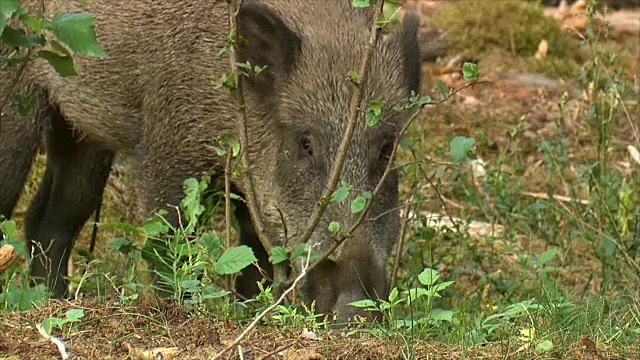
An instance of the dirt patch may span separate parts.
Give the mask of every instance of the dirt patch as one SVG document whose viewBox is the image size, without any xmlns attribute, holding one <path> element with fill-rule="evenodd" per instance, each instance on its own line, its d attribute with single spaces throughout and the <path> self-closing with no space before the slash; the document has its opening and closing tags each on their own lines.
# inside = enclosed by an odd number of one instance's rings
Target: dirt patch
<svg viewBox="0 0 640 360">
<path fill-rule="evenodd" d="M 65 325 L 65 331 L 54 330 L 53 334 L 61 339 L 74 359 L 208 359 L 227 346 L 241 333 L 242 327 L 234 322 L 213 317 L 198 317 L 188 313 L 184 308 L 166 301 L 154 303 L 138 303 L 134 305 L 119 305 L 115 303 L 101 304 L 91 300 L 68 302 L 51 301 L 39 309 L 20 313 L 4 313 L 0 315 L 0 329 L 4 330 L 0 341 L 0 354 L 21 359 L 48 359 L 60 357 L 57 348 L 39 335 L 34 325 L 52 315 L 60 316 L 69 309 L 83 309 L 84 317 L 70 328 Z M 411 353 L 422 359 L 503 358 L 511 355 L 521 355 L 527 358 L 535 354 L 517 353 L 507 345 L 498 345 L 466 347 L 441 344 L 424 339 L 418 340 L 396 335 L 374 335 L 363 331 L 344 337 L 340 331 L 316 331 L 317 339 L 302 336 L 302 329 L 283 327 L 262 326 L 241 342 L 240 346 L 226 354 L 223 359 L 295 359 L 300 360 L 323 359 L 395 359 Z M 567 358 L 573 354 L 556 353 L 547 358 Z M 606 351 L 600 350 L 600 355 L 606 355 Z"/>
</svg>

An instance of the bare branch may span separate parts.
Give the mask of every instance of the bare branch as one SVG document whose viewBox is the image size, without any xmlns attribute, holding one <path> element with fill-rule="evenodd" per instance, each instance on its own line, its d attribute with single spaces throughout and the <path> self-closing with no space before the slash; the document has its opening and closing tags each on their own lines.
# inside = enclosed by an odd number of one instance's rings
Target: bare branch
<svg viewBox="0 0 640 360">
<path fill-rule="evenodd" d="M 282 293 L 276 302 L 271 305 L 262 311 L 243 331 L 233 342 L 224 349 L 215 355 L 212 359 L 213 360 L 221 358 L 225 353 L 239 345 L 242 340 L 254 329 L 263 318 L 281 304 L 288 295 L 288 294 L 294 290 L 299 282 L 306 276 L 311 252 L 309 250 L 306 261 L 299 275 L 295 279 L 292 286 Z"/>
<path fill-rule="evenodd" d="M 398 270 L 399 270 L 400 259 L 403 251 L 403 247 L 406 235 L 407 227 L 411 219 L 409 217 L 409 211 L 411 206 L 409 201 L 407 200 L 404 207 L 401 222 L 401 227 L 397 243 L 393 270 L 391 276 L 389 284 L 389 293 L 396 286 Z"/>
<path fill-rule="evenodd" d="M 319 202 L 314 208 L 309 224 L 307 228 L 300 238 L 294 240 L 293 246 L 307 242 L 313 233 L 329 203 L 327 201 L 334 191 L 340 179 L 346 156 L 360 113 L 360 105 L 362 101 L 364 93 L 363 87 L 367 80 L 371 61 L 379 36 L 381 29 L 377 23 L 382 13 L 385 1 L 381 0 L 375 8 L 373 19 L 374 19 L 369 40 L 363 53 L 358 74 L 358 80 L 354 84 L 356 88 L 352 96 L 351 103 L 350 114 L 343 138 L 338 148 L 336 158 L 332 166 L 327 185 L 321 197 Z"/>
</svg>

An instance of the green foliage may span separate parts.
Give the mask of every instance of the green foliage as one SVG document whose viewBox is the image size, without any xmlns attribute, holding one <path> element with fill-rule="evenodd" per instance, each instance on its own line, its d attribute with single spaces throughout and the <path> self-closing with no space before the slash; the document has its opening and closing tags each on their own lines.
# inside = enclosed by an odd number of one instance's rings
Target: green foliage
<svg viewBox="0 0 640 360">
<path fill-rule="evenodd" d="M 433 302 L 434 298 L 442 297 L 441 293 L 455 282 L 451 281 L 439 282 L 439 274 L 435 270 L 426 268 L 418 277 L 420 282 L 423 287 L 417 287 L 402 291 L 395 287 L 390 293 L 388 299 L 379 299 L 376 301 L 369 299 L 359 300 L 351 303 L 350 305 L 369 311 L 378 311 L 382 313 L 385 319 L 393 329 L 413 331 L 416 328 L 436 326 L 437 328 L 453 321 L 453 311 L 433 307 Z"/>
<path fill-rule="evenodd" d="M 456 136 L 451 140 L 450 145 L 450 158 L 452 162 L 456 163 L 460 162 L 466 158 L 468 154 L 472 149 L 475 144 L 476 140 L 473 138 L 468 138 L 460 136 Z"/>
<path fill-rule="evenodd" d="M 273 265 L 278 264 L 288 260 L 288 253 L 286 249 L 286 248 L 279 246 L 275 246 L 271 251 L 269 258 L 269 260 Z"/>
<path fill-rule="evenodd" d="M 352 201 L 351 206 L 351 212 L 354 213 L 359 213 L 363 211 L 366 206 L 368 200 L 372 199 L 372 193 L 367 191 L 358 196 Z"/>
<path fill-rule="evenodd" d="M 368 7 L 372 5 L 371 0 L 352 0 L 352 6 L 356 8 L 364 8 Z"/>
<path fill-rule="evenodd" d="M 237 273 L 257 260 L 253 253 L 253 250 L 247 246 L 243 246 L 233 247 L 228 249 L 224 252 L 222 254 L 216 263 L 216 272 L 221 275 L 227 275 Z"/>
<path fill-rule="evenodd" d="M 473 81 L 478 79 L 479 75 L 479 70 L 477 64 L 466 62 L 463 65 L 462 70 L 463 74 L 463 78 L 468 81 Z"/>
<path fill-rule="evenodd" d="M 489 1 L 479 0 L 470 0 L 462 2 L 452 2 L 446 5 L 433 20 L 435 25 L 444 29 L 455 42 L 456 47 L 467 51 L 483 53 L 495 47 L 509 51 L 518 56 L 533 56 L 536 51 L 541 40 L 546 39 L 549 43 L 549 55 L 561 58 L 573 58 L 577 56 L 578 45 L 569 35 L 561 30 L 557 22 L 553 19 L 544 15 L 542 5 L 515 0 Z"/>
<path fill-rule="evenodd" d="M 28 267 L 17 260 L 9 269 L 0 274 L 0 288 L 3 290 L 0 293 L 0 310 L 7 311 L 24 311 L 29 310 L 34 306 L 40 305 L 49 295 L 49 292 L 45 285 L 30 286 L 29 272 Z M 16 224 L 11 220 L 2 220 L 0 223 L 0 235 L 4 235 L 0 242 L 0 247 L 5 244 L 14 246 L 15 255 L 19 258 L 27 258 L 25 243 L 16 238 Z"/>
<path fill-rule="evenodd" d="M 370 101 L 369 105 L 365 114 L 365 119 L 367 126 L 373 127 L 373 126 L 377 125 L 380 120 L 382 113 L 382 105 L 383 105 L 381 101 Z"/>
<path fill-rule="evenodd" d="M 62 76 L 71 76 L 76 74 L 72 53 L 85 56 L 105 59 L 109 56 L 98 44 L 94 27 L 93 17 L 88 12 L 63 12 L 57 13 L 49 20 L 46 13 L 38 12 L 32 15 L 27 8 L 23 8 L 20 0 L 10 0 L 0 3 L 0 45 L 5 45 L 15 49 L 26 49 L 26 54 L 15 51 L 4 57 L 0 58 L 0 62 L 15 63 L 21 63 L 32 60 L 36 56 L 45 60 Z M 45 31 L 50 31 L 53 37 L 49 38 L 45 35 Z M 50 48 L 44 48 L 49 44 Z M 11 22 L 15 19 L 15 24 Z"/>
<path fill-rule="evenodd" d="M 330 202 L 333 203 L 341 202 L 345 200 L 349 195 L 351 188 L 349 184 L 342 182 L 340 186 L 333 192 L 330 198 Z"/>
<path fill-rule="evenodd" d="M 476 57 L 494 56 L 494 60 L 500 68 L 491 70 L 512 71 L 534 71 L 555 76 L 570 77 L 576 74 L 580 58 L 579 45 L 569 32 L 562 29 L 556 20 L 544 14 L 542 5 L 532 2 L 527 2 L 520 0 L 503 0 L 497 1 L 470 0 L 466 1 L 453 1 L 443 7 L 432 20 L 434 25 L 445 30 L 452 41 L 452 47 L 458 52 L 462 51 Z M 542 40 L 547 40 L 549 45 L 547 58 L 540 60 L 533 57 Z"/>
<path fill-rule="evenodd" d="M 58 328 L 63 331 L 65 325 L 79 322 L 84 316 L 84 310 L 80 309 L 70 309 L 65 312 L 64 318 L 60 318 L 53 316 L 49 316 L 44 319 L 42 325 L 47 334 L 51 334 L 51 332 L 54 328 Z M 69 333 L 71 330 L 69 327 Z"/>
</svg>

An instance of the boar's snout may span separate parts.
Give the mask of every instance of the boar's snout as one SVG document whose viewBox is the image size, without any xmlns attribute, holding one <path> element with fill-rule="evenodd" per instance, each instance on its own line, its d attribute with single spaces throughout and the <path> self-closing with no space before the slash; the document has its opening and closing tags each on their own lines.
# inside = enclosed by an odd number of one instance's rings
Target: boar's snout
<svg viewBox="0 0 640 360">
<path fill-rule="evenodd" d="M 304 298 L 309 304 L 315 300 L 315 311 L 328 315 L 335 311 L 337 315 L 336 322 L 341 325 L 360 316 L 368 321 L 381 320 L 382 316 L 379 312 L 365 311 L 361 308 L 349 304 L 353 302 L 365 299 L 384 299 L 388 297 L 386 269 L 385 271 L 386 259 L 375 246 L 375 242 L 371 241 L 363 231 L 356 231 L 353 237 L 345 240 L 334 253 L 334 260 L 327 259 L 311 270 L 303 287 Z"/>
</svg>

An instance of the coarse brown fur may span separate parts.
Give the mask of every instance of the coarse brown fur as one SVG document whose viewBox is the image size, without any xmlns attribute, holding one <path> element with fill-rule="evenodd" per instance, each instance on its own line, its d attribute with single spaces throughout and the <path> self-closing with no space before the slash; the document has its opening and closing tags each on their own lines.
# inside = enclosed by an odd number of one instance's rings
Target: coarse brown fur
<svg viewBox="0 0 640 360">
<path fill-rule="evenodd" d="M 235 130 L 235 103 L 225 88 L 215 88 L 212 79 L 228 72 L 228 60 L 215 60 L 217 52 L 226 45 L 227 13 L 225 2 L 198 0 L 177 3 L 170 0 L 92 0 L 85 8 L 95 17 L 98 40 L 111 58 L 104 60 L 76 57 L 78 76 L 62 78 L 41 59 L 29 65 L 16 91 L 30 98 L 33 107 L 25 120 L 9 105 L 3 111 L 0 139 L 0 215 L 10 216 L 43 132 L 47 157 L 46 173 L 25 217 L 25 231 L 34 255 L 32 275 L 46 279 L 57 297 L 65 294 L 66 265 L 75 236 L 99 204 L 115 152 L 123 152 L 136 161 L 135 171 L 142 187 L 145 212 L 178 204 L 183 195 L 183 180 L 212 170 L 220 177 L 225 161 L 209 148 L 222 133 Z M 296 0 L 245 1 L 239 16 L 239 33 L 248 40 L 239 51 L 240 60 L 268 67 L 246 84 L 248 147 L 259 207 L 267 224 L 286 222 L 287 232 L 273 231 L 278 245 L 302 234 L 324 187 L 346 125 L 353 86 L 347 79 L 347 71 L 357 70 L 371 24 L 371 10 L 353 9 L 349 0 L 300 1 Z M 411 90 L 419 90 L 419 51 L 416 37 L 417 15 L 406 15 L 402 29 L 381 38 L 372 61 L 369 81 L 364 86 L 363 108 L 373 99 L 384 102 L 381 123 L 371 128 L 360 118 L 348 152 L 342 177 L 353 189 L 347 201 L 330 205 L 310 242 L 321 251 L 329 246 L 328 222 L 339 221 L 344 229 L 353 224 L 358 214 L 351 213 L 350 202 L 358 195 L 375 187 L 387 165 L 387 156 L 408 114 L 391 109 L 407 102 Z M 385 265 L 399 227 L 397 174 L 393 171 L 372 206 L 371 217 L 387 212 L 377 220 L 364 223 L 336 252 L 336 262 L 328 260 L 309 275 L 303 290 L 308 301 L 316 301 L 316 309 L 322 313 L 337 309 L 341 320 L 359 313 L 347 303 L 367 297 L 387 296 L 387 285 Z M 237 203 L 241 242 L 255 248 L 262 267 L 269 267 L 244 205 Z M 238 285 L 240 293 L 249 296 L 256 293 L 259 273 L 247 268 Z M 46 11 L 81 10 L 73 1 L 48 0 Z M 15 73 L 2 69 L 2 98 L 9 90 L 5 80 Z M 233 184 L 241 193 L 244 185 L 238 181 Z"/>
</svg>

